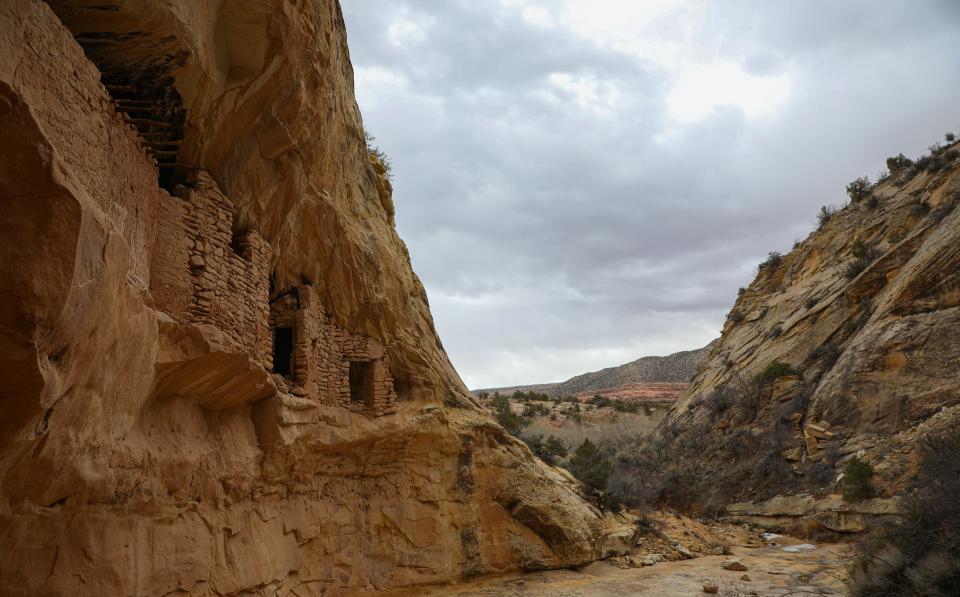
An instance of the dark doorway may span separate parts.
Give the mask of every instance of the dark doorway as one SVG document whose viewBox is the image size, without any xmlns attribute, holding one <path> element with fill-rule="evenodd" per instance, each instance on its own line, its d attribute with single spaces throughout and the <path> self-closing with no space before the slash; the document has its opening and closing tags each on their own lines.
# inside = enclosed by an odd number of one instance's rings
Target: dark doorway
<svg viewBox="0 0 960 597">
<path fill-rule="evenodd" d="M 354 361 L 350 363 L 350 393 L 351 403 L 358 404 L 365 404 L 372 401 L 373 393 L 373 363 L 369 361 Z"/>
<path fill-rule="evenodd" d="M 276 327 L 274 331 L 273 362 L 273 372 L 289 377 L 293 374 L 293 348 L 294 344 L 293 331 L 292 327 Z"/>
</svg>

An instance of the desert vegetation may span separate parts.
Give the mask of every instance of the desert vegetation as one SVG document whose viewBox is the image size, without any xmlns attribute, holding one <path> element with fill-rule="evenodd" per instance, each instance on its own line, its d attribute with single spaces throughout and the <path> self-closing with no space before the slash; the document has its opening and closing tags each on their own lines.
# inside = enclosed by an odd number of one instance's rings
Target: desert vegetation
<svg viewBox="0 0 960 597">
<path fill-rule="evenodd" d="M 867 244 L 858 238 L 852 246 L 851 253 L 854 259 L 849 263 L 845 272 L 847 277 L 851 279 L 856 277 L 861 273 L 874 261 L 881 256 L 881 251 L 873 244 Z"/>
<path fill-rule="evenodd" d="M 872 187 L 868 177 L 864 176 L 856 179 L 846 186 L 846 191 L 851 201 L 856 202 L 868 196 Z"/>
<path fill-rule="evenodd" d="M 652 431 L 665 413 L 665 405 L 633 400 L 621 400 L 598 394 L 582 402 L 573 396 L 553 397 L 534 391 L 518 391 L 511 394 L 479 394 L 480 400 L 488 403 L 497 421 L 510 433 L 525 442 L 534 454 L 549 464 L 566 468 L 583 483 L 586 490 L 602 508 L 615 510 L 620 508 L 621 495 L 613 490 L 611 483 L 618 453 L 640 445 L 644 437 Z"/>
<path fill-rule="evenodd" d="M 368 154 L 370 158 L 371 162 L 380 166 L 383 170 L 383 173 L 388 179 L 393 180 L 392 163 L 390 158 L 376 143 L 376 139 L 371 133 L 365 133 L 365 141 Z"/>
<path fill-rule="evenodd" d="M 871 482 L 874 472 L 873 467 L 868 463 L 862 460 L 858 456 L 854 456 L 847 464 L 844 469 L 843 486 L 843 499 L 850 502 L 859 502 L 874 496 L 875 492 Z"/>
<path fill-rule="evenodd" d="M 960 432 L 955 431 L 949 435 L 929 440 L 924 444 L 915 489 L 905 500 L 905 515 L 899 520 L 879 528 L 859 545 L 857 558 L 850 571 L 852 597 L 883 597 L 953 595 L 960 586 Z"/>
</svg>

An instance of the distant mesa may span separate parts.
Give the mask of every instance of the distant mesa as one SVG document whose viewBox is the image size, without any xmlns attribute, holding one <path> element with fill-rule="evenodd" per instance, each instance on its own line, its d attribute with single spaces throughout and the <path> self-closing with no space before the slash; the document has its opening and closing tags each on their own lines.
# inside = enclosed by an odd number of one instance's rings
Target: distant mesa
<svg viewBox="0 0 960 597">
<path fill-rule="evenodd" d="M 471 391 L 475 396 L 485 393 L 511 394 L 517 391 L 535 391 L 552 397 L 567 396 L 591 396 L 598 393 L 614 399 L 641 399 L 649 401 L 673 401 L 683 393 L 692 378 L 704 364 L 718 339 L 701 348 L 674 353 L 666 356 L 647 356 L 625 364 L 575 376 L 563 382 L 506 387 L 479 389 Z"/>
</svg>

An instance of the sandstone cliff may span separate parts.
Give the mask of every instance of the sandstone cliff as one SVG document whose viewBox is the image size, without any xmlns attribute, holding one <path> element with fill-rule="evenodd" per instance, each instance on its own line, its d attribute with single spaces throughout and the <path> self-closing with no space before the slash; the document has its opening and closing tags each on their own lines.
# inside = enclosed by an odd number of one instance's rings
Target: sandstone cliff
<svg viewBox="0 0 960 597">
<path fill-rule="evenodd" d="M 328 595 L 437 582 L 496 571 L 581 564 L 606 553 L 610 523 L 583 500 L 570 477 L 541 463 L 479 410 L 451 366 L 435 333 L 423 287 L 412 270 L 404 244 L 394 231 L 390 182 L 366 149 L 339 5 L 335 1 L 231 0 L 11 0 L 0 4 L 0 195 L 5 209 L 0 256 L 0 592 L 4 595 Z"/>
<path fill-rule="evenodd" d="M 877 469 L 873 482 L 880 497 L 900 495 L 911 486 L 920 439 L 955 428 L 960 422 L 960 208 L 960 165 L 956 146 L 947 146 L 911 166 L 891 161 L 897 171 L 876 185 L 854 189 L 852 204 L 837 212 L 823 211 L 820 228 L 786 255 L 771 254 L 750 286 L 742 291 L 709 358 L 659 430 L 659 441 L 672 449 L 675 458 L 690 458 L 689 477 L 699 484 L 701 498 L 714 507 L 734 501 L 754 502 L 782 494 L 800 496 L 756 507 L 741 502 L 735 509 L 739 514 L 774 518 L 829 510 L 836 513 L 845 509 L 866 513 L 891 513 L 889 505 L 870 502 L 855 506 L 816 508 L 807 492 L 828 502 L 845 462 L 857 454 Z M 855 530 L 861 522 L 832 521 L 840 530 Z"/>
</svg>

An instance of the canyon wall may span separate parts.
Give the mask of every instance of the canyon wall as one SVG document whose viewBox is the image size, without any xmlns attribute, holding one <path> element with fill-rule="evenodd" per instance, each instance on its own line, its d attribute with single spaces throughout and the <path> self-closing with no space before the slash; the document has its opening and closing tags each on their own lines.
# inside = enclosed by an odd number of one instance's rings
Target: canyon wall
<svg viewBox="0 0 960 597">
<path fill-rule="evenodd" d="M 5 207 L 0 255 L 0 595 L 333 595 L 435 583 L 499 571 L 579 565 L 627 546 L 631 534 L 585 502 L 571 477 L 542 463 L 479 410 L 450 364 L 434 329 L 424 290 L 394 229 L 390 181 L 366 149 L 341 15 L 336 1 L 240 0 L 12 0 L 0 6 L 0 199 Z"/>
<path fill-rule="evenodd" d="M 704 495 L 714 508 L 739 501 L 732 509 L 740 515 L 774 519 L 826 511 L 825 522 L 842 530 L 862 530 L 861 515 L 896 513 L 894 502 L 881 502 L 910 490 L 923 438 L 940 436 L 960 425 L 960 208 L 960 151 L 950 143 L 911 165 L 892 159 L 893 172 L 878 183 L 853 189 L 851 204 L 837 211 L 823 211 L 818 229 L 786 255 L 770 254 L 750 286 L 742 289 L 728 317 L 719 343 L 659 430 L 659 440 L 692 463 L 694 477 L 703 479 Z M 877 473 L 872 480 L 878 499 L 857 505 L 831 502 L 846 463 L 856 455 L 872 465 Z M 795 500 L 782 499 L 759 506 L 750 505 L 779 495 L 799 497 Z M 850 524 L 839 520 L 846 509 L 857 519 Z M 834 505 L 823 509 L 812 503 L 811 496 Z"/>
</svg>

